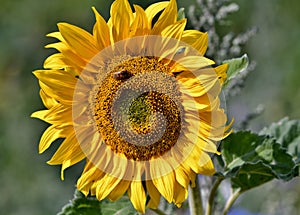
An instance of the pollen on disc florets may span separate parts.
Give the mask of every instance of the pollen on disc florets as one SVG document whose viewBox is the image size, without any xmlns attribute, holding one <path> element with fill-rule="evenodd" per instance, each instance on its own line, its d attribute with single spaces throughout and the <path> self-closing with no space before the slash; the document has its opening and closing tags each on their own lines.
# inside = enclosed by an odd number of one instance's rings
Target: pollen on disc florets
<svg viewBox="0 0 300 215">
<path fill-rule="evenodd" d="M 116 66 L 108 73 L 95 92 L 93 106 L 94 120 L 98 130 L 107 146 L 116 153 L 125 155 L 127 159 L 146 161 L 162 155 L 173 147 L 176 143 L 179 137 L 182 125 L 182 114 L 183 108 L 181 104 L 181 96 L 176 79 L 171 74 L 168 67 L 159 62 L 155 57 L 137 57 L 122 62 Z"/>
</svg>

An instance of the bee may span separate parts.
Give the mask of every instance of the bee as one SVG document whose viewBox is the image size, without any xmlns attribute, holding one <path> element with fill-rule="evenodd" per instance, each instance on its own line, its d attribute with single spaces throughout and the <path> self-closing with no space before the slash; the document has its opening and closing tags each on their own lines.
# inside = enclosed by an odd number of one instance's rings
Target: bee
<svg viewBox="0 0 300 215">
<path fill-rule="evenodd" d="M 114 79 L 123 81 L 128 79 L 133 76 L 129 71 L 125 70 L 121 71 L 117 71 L 113 73 L 112 72 L 112 76 Z"/>
</svg>

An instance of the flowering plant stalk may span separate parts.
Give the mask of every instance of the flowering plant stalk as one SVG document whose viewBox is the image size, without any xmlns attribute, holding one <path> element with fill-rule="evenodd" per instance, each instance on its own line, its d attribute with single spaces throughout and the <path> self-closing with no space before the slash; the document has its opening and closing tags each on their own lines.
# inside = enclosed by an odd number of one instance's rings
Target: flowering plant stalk
<svg viewBox="0 0 300 215">
<path fill-rule="evenodd" d="M 228 119 L 221 97 L 222 92 L 235 87 L 231 84 L 241 78 L 248 65 L 248 55 L 228 60 L 221 60 L 220 55 L 216 55 L 218 44 L 211 45 L 215 51 L 209 49 L 209 41 L 210 30 L 206 33 L 193 29 L 186 30 L 187 21 L 183 9 L 178 9 L 176 1 L 160 2 L 151 5 L 145 9 L 137 5 L 131 6 L 127 0 L 115 0 L 111 6 L 110 18 L 107 22 L 93 6 L 96 21 L 92 33 L 67 23 L 58 23 L 58 32 L 49 33 L 49 37 L 57 38 L 58 42 L 47 45 L 46 48 L 53 48 L 58 51 L 45 60 L 44 69 L 35 71 L 40 87 L 40 96 L 46 109 L 34 112 L 32 116 L 50 124 L 41 137 L 39 148 L 41 154 L 56 140 L 62 137 L 63 141 L 48 164 L 53 165 L 61 165 L 61 177 L 63 181 L 65 169 L 83 160 L 86 164 L 76 185 L 77 190 L 71 203 L 64 207 L 60 215 L 75 214 L 144 214 L 151 210 L 158 214 L 174 214 L 177 209 L 185 206 L 188 198 L 188 206 L 191 215 L 214 214 L 218 211 L 216 196 L 223 195 L 217 191 L 223 180 L 230 180 L 232 195 L 224 206 L 222 214 L 226 214 L 240 194 L 273 179 L 290 180 L 299 174 L 299 144 L 295 146 L 287 137 L 297 138 L 300 134 L 288 132 L 282 133 L 276 131 L 291 123 L 300 131 L 300 122 L 285 120 L 268 128 L 257 134 L 242 130 L 233 132 L 232 127 L 233 119 Z M 220 20 L 237 8 L 232 4 L 225 8 L 220 5 L 218 11 L 211 16 Z M 191 7 L 190 15 L 195 26 L 198 22 Z M 213 184 L 203 182 L 203 177 L 210 177 Z M 203 187 L 209 191 L 209 197 L 203 196 Z M 199 1 L 199 5 L 206 3 Z"/>
</svg>

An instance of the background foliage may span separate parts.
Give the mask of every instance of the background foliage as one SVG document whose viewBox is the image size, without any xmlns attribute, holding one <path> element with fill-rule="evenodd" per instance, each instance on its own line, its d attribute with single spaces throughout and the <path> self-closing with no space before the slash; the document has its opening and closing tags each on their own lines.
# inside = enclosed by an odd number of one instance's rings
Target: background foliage
<svg viewBox="0 0 300 215">
<path fill-rule="evenodd" d="M 43 107 L 38 95 L 38 84 L 30 71 L 42 68 L 43 60 L 54 51 L 42 48 L 53 40 L 43 36 L 48 33 L 57 30 L 56 23 L 62 21 L 74 24 L 91 31 L 94 20 L 93 14 L 90 8 L 95 5 L 103 16 L 107 19 L 111 0 L 69 0 L 57 1 L 19 0 L 15 1 L 1 0 L 0 11 L 0 176 L 1 191 L 0 204 L 0 213 L 11 215 L 25 215 L 56 214 L 67 201 L 73 197 L 74 185 L 80 173 L 82 164 L 71 168 L 66 171 L 65 181 L 60 181 L 60 167 L 51 167 L 46 164 L 57 147 L 59 143 L 55 144 L 44 155 L 38 155 L 37 147 L 40 136 L 47 125 L 43 122 L 29 118 L 32 112 Z M 244 119 L 260 104 L 264 104 L 265 112 L 250 123 L 250 128 L 256 132 L 263 127 L 286 116 L 293 118 L 300 118 L 300 74 L 299 70 L 300 46 L 300 28 L 297 27 L 300 21 L 300 2 L 295 0 L 252 1 L 242 0 L 235 0 L 240 6 L 240 11 L 230 16 L 231 26 L 223 27 L 219 31 L 239 33 L 246 30 L 253 26 L 257 26 L 259 30 L 257 35 L 253 37 L 244 49 L 250 59 L 257 62 L 257 68 L 249 75 L 242 93 L 227 100 L 227 108 L 230 115 L 235 117 L 235 125 L 239 126 Z M 299 178 L 287 183 L 274 182 L 255 189 L 238 201 L 236 205 L 257 213 L 266 214 L 292 214 L 300 211 L 299 206 L 300 183 Z M 189 6 L 194 0 L 178 1 L 180 6 Z M 129 1 L 146 6 L 155 1 L 136 1 Z M 264 192 L 258 190 L 263 188 Z"/>
</svg>

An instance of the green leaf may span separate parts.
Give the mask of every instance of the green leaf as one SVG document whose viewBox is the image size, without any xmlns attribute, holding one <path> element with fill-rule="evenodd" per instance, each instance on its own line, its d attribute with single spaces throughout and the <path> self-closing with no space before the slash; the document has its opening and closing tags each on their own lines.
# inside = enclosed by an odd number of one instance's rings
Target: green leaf
<svg viewBox="0 0 300 215">
<path fill-rule="evenodd" d="M 222 65 L 223 64 L 228 64 L 227 74 L 227 78 L 224 84 L 224 87 L 226 87 L 231 80 L 236 78 L 241 72 L 247 68 L 249 64 L 249 60 L 247 54 L 245 54 L 241 57 L 223 61 Z"/>
<path fill-rule="evenodd" d="M 74 195 L 74 199 L 70 201 L 70 203 L 63 207 L 62 211 L 57 215 L 137 215 L 139 214 L 133 207 L 127 196 L 124 196 L 117 201 L 115 202 L 110 202 L 110 201 L 106 199 L 101 201 L 99 201 L 94 197 L 85 197 L 80 191 L 76 190 Z"/>
<path fill-rule="evenodd" d="M 240 132 L 234 133 L 227 137 L 222 144 L 221 149 L 222 155 L 221 155 L 224 165 L 224 172 L 217 174 L 222 174 L 224 177 L 231 178 L 232 186 L 234 188 L 241 188 L 242 191 L 247 190 L 260 185 L 274 179 L 278 179 L 287 181 L 298 175 L 295 162 L 293 160 L 291 155 L 286 152 L 288 151 L 278 143 L 276 143 L 274 138 L 270 138 L 266 136 L 261 136 L 248 132 L 242 131 Z"/>
<path fill-rule="evenodd" d="M 276 142 L 280 143 L 284 148 L 287 148 L 288 152 L 293 156 L 295 161 L 297 161 L 298 165 L 300 164 L 300 120 L 290 120 L 286 117 L 279 121 L 279 122 L 271 124 L 269 127 L 265 127 L 260 133 L 262 135 L 267 135 L 276 139 Z"/>
<path fill-rule="evenodd" d="M 100 215 L 104 214 L 101 212 L 101 204 L 96 198 L 92 197 L 86 197 L 81 193 L 77 190 L 76 190 L 74 195 L 74 199 L 70 201 L 70 203 L 64 206 L 62 210 L 58 215 Z"/>
<path fill-rule="evenodd" d="M 185 14 L 185 9 L 184 8 L 180 8 L 178 11 L 177 21 L 179 21 L 185 18 L 186 17 Z"/>
<path fill-rule="evenodd" d="M 112 202 L 106 199 L 102 201 L 101 202 L 101 210 L 103 215 L 137 215 L 141 214 L 137 212 L 133 207 L 128 197 L 129 196 L 124 196 L 115 202 Z"/>
</svg>

